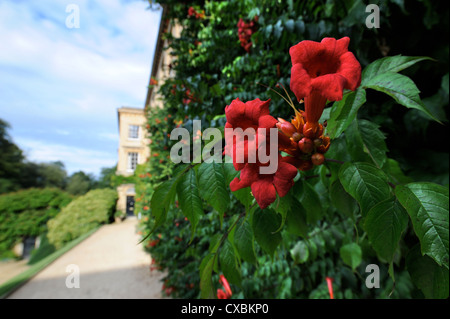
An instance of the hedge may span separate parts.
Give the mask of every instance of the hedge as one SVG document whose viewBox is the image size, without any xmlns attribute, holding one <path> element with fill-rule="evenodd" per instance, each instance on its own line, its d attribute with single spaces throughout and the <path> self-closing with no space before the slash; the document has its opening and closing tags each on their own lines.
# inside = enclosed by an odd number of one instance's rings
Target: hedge
<svg viewBox="0 0 450 319">
<path fill-rule="evenodd" d="M 47 227 L 47 221 L 56 216 L 60 210 L 72 200 L 72 196 L 62 190 L 54 188 L 46 188 L 44 189 L 32 188 L 26 190 L 0 195 L 0 257 L 14 257 L 11 250 L 15 243 L 22 241 L 26 237 L 32 236 L 35 237 L 46 231 Z"/>
<path fill-rule="evenodd" d="M 48 222 L 48 232 L 47 236 L 50 242 L 58 249 L 64 244 L 86 233 L 100 225 L 113 221 L 117 197 L 117 191 L 109 189 L 96 189 L 89 192 L 73 201 L 66 207 L 53 219 Z"/>
</svg>

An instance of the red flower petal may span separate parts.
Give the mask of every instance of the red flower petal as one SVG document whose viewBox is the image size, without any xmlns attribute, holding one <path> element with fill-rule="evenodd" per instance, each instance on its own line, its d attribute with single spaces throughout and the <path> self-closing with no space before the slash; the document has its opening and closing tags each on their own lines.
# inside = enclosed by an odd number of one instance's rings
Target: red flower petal
<svg viewBox="0 0 450 319">
<path fill-rule="evenodd" d="M 301 63 L 297 63 L 292 66 L 291 71 L 290 89 L 294 93 L 298 100 L 300 100 L 311 93 L 311 78 L 304 68 Z"/>
<path fill-rule="evenodd" d="M 272 183 L 273 177 L 272 175 L 267 175 L 269 176 L 258 180 L 251 185 L 251 189 L 254 196 L 257 202 L 261 209 L 264 209 L 276 200 L 276 189 Z"/>
<path fill-rule="evenodd" d="M 217 298 L 220 299 L 229 299 L 227 295 L 223 290 L 219 289 L 217 291 Z"/>
<path fill-rule="evenodd" d="M 251 164 L 249 163 L 244 165 L 246 166 L 241 170 L 239 179 L 237 177 L 231 181 L 230 186 L 230 190 L 232 191 L 236 191 L 243 188 L 251 186 L 254 182 L 258 180 L 259 176 L 259 166 L 256 164 Z"/>
<path fill-rule="evenodd" d="M 335 73 L 333 74 L 327 74 L 316 78 L 312 80 L 312 84 L 313 90 L 319 91 L 322 96 L 331 101 L 337 101 L 342 100 L 343 90 L 347 82 L 345 78 L 341 74 Z"/>
<path fill-rule="evenodd" d="M 340 56 L 340 66 L 337 72 L 342 75 L 346 80 L 346 84 L 344 88 L 354 91 L 360 85 L 361 79 L 361 67 L 360 63 L 356 59 L 352 52 L 347 52 Z"/>
<path fill-rule="evenodd" d="M 278 169 L 273 178 L 273 183 L 279 196 L 284 197 L 288 193 L 290 189 L 294 184 L 293 179 L 297 174 L 297 168 L 292 165 L 286 162 L 282 161 L 281 157 L 280 155 L 280 159 L 278 163 Z"/>
</svg>

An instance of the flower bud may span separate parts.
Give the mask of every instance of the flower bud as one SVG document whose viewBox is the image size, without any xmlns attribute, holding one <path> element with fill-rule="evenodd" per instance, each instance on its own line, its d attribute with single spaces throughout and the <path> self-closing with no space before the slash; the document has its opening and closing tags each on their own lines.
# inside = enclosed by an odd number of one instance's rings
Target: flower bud
<svg viewBox="0 0 450 319">
<path fill-rule="evenodd" d="M 296 167 L 301 171 L 306 171 L 310 170 L 313 166 L 312 162 L 309 160 L 307 161 L 303 161 Z"/>
<path fill-rule="evenodd" d="M 319 124 L 315 122 L 316 123 L 307 122 L 303 127 L 303 132 L 304 136 L 312 140 L 321 135 L 317 135 L 319 128 Z"/>
<path fill-rule="evenodd" d="M 307 153 L 308 154 L 312 152 L 314 148 L 314 145 L 311 139 L 304 137 L 298 143 L 298 145 L 300 149 L 303 153 Z"/>
<path fill-rule="evenodd" d="M 294 142 L 299 142 L 297 141 L 301 140 L 302 136 L 297 132 L 295 132 L 292 134 L 292 138 Z"/>
<path fill-rule="evenodd" d="M 313 140 L 315 147 L 320 147 L 318 146 L 322 145 L 322 139 L 318 138 L 317 138 Z"/>
<path fill-rule="evenodd" d="M 318 146 L 317 149 L 318 152 L 322 153 L 322 154 L 327 152 L 330 146 L 330 138 L 328 136 L 324 136 L 323 138 L 322 136 L 322 145 Z"/>
<path fill-rule="evenodd" d="M 295 127 L 289 122 L 288 122 L 283 119 L 279 118 L 279 122 L 276 124 L 277 128 L 281 130 L 284 134 L 290 137 L 297 131 Z"/>
<path fill-rule="evenodd" d="M 320 165 L 324 163 L 325 159 L 324 155 L 320 153 L 316 153 L 312 155 L 311 160 L 314 165 Z"/>
</svg>

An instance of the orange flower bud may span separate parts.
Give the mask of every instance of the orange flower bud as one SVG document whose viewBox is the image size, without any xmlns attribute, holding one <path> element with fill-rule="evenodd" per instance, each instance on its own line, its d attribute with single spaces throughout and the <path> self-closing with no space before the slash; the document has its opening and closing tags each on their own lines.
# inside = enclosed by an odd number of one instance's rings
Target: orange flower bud
<svg viewBox="0 0 450 319">
<path fill-rule="evenodd" d="M 300 149 L 302 152 L 307 154 L 311 153 L 314 149 L 314 145 L 311 139 L 304 137 L 298 143 L 298 145 Z"/>
<path fill-rule="evenodd" d="M 314 165 L 319 165 L 323 164 L 323 163 L 325 160 L 325 158 L 323 154 L 319 153 L 316 153 L 312 155 L 311 160 Z"/>
<path fill-rule="evenodd" d="M 296 132 L 297 132 L 296 128 L 289 122 L 281 118 L 278 118 L 279 122 L 276 124 L 277 128 L 281 130 L 286 136 L 290 137 Z"/>
</svg>

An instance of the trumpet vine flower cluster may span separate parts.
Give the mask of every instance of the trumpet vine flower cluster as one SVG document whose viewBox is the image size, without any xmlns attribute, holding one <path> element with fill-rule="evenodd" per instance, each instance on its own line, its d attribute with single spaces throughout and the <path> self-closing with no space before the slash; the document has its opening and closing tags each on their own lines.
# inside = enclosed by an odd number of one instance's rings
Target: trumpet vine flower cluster
<svg viewBox="0 0 450 319">
<path fill-rule="evenodd" d="M 342 99 L 344 89 L 355 90 L 361 83 L 361 67 L 352 52 L 348 52 L 349 38 L 345 37 L 338 40 L 331 38 L 324 38 L 320 43 L 306 40 L 291 47 L 289 51 L 292 63 L 290 89 L 295 95 L 298 101 L 304 105 L 304 110 L 298 110 L 288 95 L 287 101 L 294 110 L 294 117 L 289 121 L 280 118 L 276 119 L 270 115 L 269 106 L 270 100 L 264 101 L 258 99 L 244 103 L 238 99 L 233 100 L 225 109 L 226 121 L 225 129 L 253 129 L 253 134 L 244 139 L 237 139 L 226 132 L 225 137 L 228 142 L 225 148 L 225 154 L 231 156 L 236 170 L 240 171 L 240 177 L 233 180 L 230 184 L 230 190 L 235 191 L 249 186 L 259 206 L 263 209 L 276 200 L 276 196 L 282 197 L 286 195 L 294 184 L 293 180 L 298 170 L 306 171 L 324 163 L 325 159 L 324 155 L 330 147 L 330 139 L 325 133 L 325 125 L 318 122 L 328 101 L 338 101 Z M 272 128 L 277 128 L 278 156 L 274 158 L 277 162 L 277 171 L 267 174 L 262 173 L 260 168 L 271 164 L 266 161 L 260 160 L 261 153 L 259 149 L 262 144 L 270 144 L 274 140 L 269 137 L 269 133 Z M 254 162 L 250 160 L 251 150 L 259 154 Z M 238 161 L 239 151 L 243 154 Z M 288 156 L 280 156 L 282 151 Z"/>
</svg>

